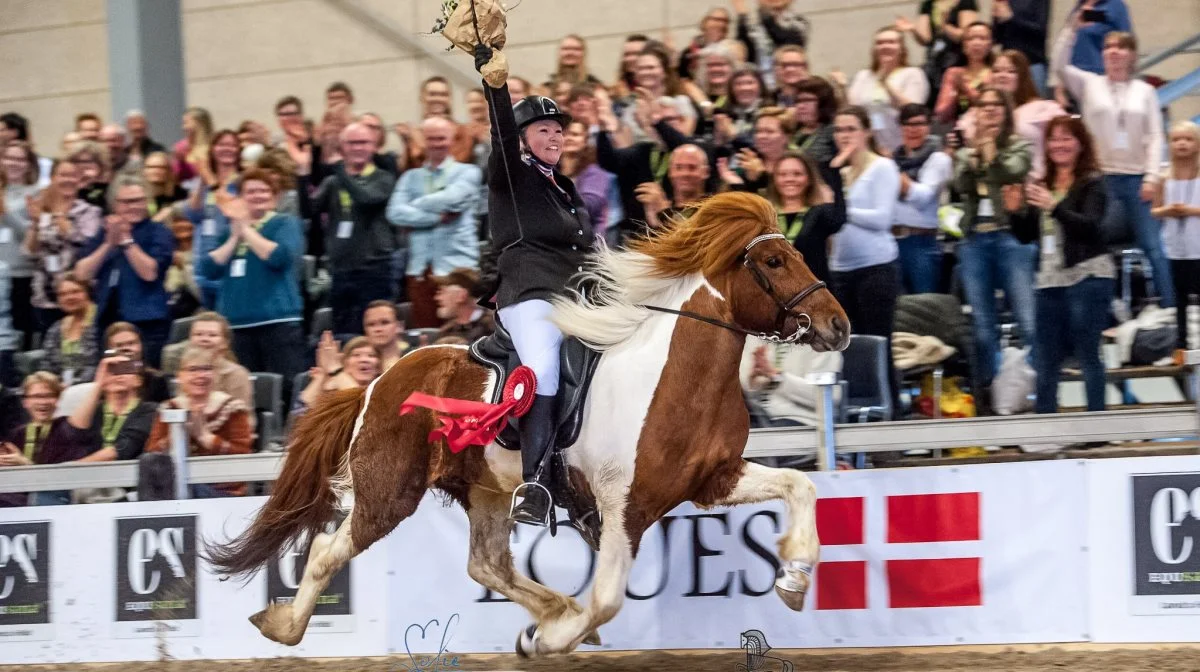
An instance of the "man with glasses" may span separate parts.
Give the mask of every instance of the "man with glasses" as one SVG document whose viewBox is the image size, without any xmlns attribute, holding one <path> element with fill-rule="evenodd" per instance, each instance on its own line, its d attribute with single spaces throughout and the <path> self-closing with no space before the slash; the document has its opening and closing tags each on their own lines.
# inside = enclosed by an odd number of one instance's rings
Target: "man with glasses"
<svg viewBox="0 0 1200 672">
<path fill-rule="evenodd" d="M 159 367 L 162 349 L 169 335 L 170 315 L 164 282 L 172 261 L 175 248 L 174 237 L 167 228 L 149 219 L 147 190 L 140 176 L 122 175 L 114 181 L 112 203 L 114 214 L 107 218 L 104 229 L 84 245 L 84 258 L 78 261 L 74 271 L 83 281 L 92 280 L 95 289 L 97 309 L 96 328 L 102 332 L 110 325 L 119 321 L 131 322 L 141 332 L 146 364 Z"/>
<path fill-rule="evenodd" d="M 953 175 L 953 162 L 950 156 L 942 150 L 942 143 L 930 135 L 931 114 L 928 108 L 919 104 L 907 104 L 900 109 L 902 145 L 894 151 L 894 158 L 900 170 L 901 186 L 898 205 L 895 211 L 896 224 L 891 229 L 897 241 L 901 265 L 902 282 L 906 292 L 912 294 L 937 292 L 940 280 L 942 255 L 938 242 L 938 209 L 940 197 Z"/>
<path fill-rule="evenodd" d="M 804 48 L 796 45 L 785 45 L 776 49 L 773 59 L 775 79 L 777 86 L 775 97 L 777 104 L 784 107 L 792 107 L 795 103 L 798 92 L 796 88 L 810 76 L 809 62 Z"/>
</svg>

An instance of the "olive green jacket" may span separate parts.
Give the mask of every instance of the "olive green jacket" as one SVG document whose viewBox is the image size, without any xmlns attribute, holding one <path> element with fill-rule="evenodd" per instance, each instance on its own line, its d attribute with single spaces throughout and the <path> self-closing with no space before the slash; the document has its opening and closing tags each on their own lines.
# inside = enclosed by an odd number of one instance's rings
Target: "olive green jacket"
<svg viewBox="0 0 1200 672">
<path fill-rule="evenodd" d="M 1032 145 L 1027 141 L 1013 134 L 1006 146 L 999 149 L 995 158 L 989 165 L 977 166 L 977 149 L 968 147 L 961 149 L 956 153 L 954 185 L 962 200 L 963 213 L 962 228 L 964 237 L 970 235 L 975 225 L 980 201 L 979 187 L 981 183 L 987 185 L 986 194 L 991 198 L 997 225 L 1006 229 L 1009 225 L 1009 214 L 1003 207 L 1002 186 L 1024 183 L 1032 165 Z"/>
</svg>

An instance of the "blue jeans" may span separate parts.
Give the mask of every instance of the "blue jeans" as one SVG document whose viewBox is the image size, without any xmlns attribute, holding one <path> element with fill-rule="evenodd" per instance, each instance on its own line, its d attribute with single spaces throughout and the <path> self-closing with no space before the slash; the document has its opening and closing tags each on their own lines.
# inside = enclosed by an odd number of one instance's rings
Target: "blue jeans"
<svg viewBox="0 0 1200 672">
<path fill-rule="evenodd" d="M 970 234 L 958 247 L 961 277 L 967 300 L 972 309 L 979 378 L 982 385 L 990 385 L 997 371 L 999 355 L 999 336 L 997 329 L 996 290 L 1003 288 L 1009 304 L 1020 326 L 1025 344 L 1035 344 L 1034 271 L 1036 248 L 1030 245 L 1022 245 L 1007 231 Z"/>
<path fill-rule="evenodd" d="M 61 491 L 43 491 L 35 492 L 33 498 L 32 505 L 37 506 L 71 505 L 71 490 L 63 490 Z"/>
<path fill-rule="evenodd" d="M 937 291 L 941 274 L 942 254 L 936 236 L 910 236 L 897 239 L 903 286 L 906 293 L 911 294 L 933 293 Z"/>
<path fill-rule="evenodd" d="M 1143 175 L 1126 175 L 1106 174 L 1105 180 L 1110 200 L 1108 217 L 1123 217 L 1129 220 L 1135 236 L 1137 246 L 1144 252 L 1150 264 L 1153 274 L 1154 283 L 1160 298 L 1160 305 L 1165 308 L 1175 307 L 1176 300 L 1169 263 L 1166 259 L 1162 243 L 1160 223 L 1152 217 L 1150 203 L 1142 200 L 1140 194 L 1143 179 Z"/>
<path fill-rule="evenodd" d="M 1057 394 L 1063 360 L 1073 351 L 1080 363 L 1084 377 L 1088 412 L 1105 410 L 1106 374 L 1100 355 L 1101 334 L 1110 322 L 1110 308 L 1116 281 L 1108 278 L 1088 278 L 1070 287 L 1038 289 L 1037 294 L 1037 316 L 1038 324 L 1035 369 L 1037 374 L 1036 393 L 1036 413 L 1053 413 L 1057 411 L 1058 400 Z"/>
<path fill-rule="evenodd" d="M 1052 94 L 1047 85 L 1048 77 L 1048 66 L 1044 63 L 1030 64 L 1030 74 L 1039 94 L 1043 98 L 1050 98 Z"/>
</svg>

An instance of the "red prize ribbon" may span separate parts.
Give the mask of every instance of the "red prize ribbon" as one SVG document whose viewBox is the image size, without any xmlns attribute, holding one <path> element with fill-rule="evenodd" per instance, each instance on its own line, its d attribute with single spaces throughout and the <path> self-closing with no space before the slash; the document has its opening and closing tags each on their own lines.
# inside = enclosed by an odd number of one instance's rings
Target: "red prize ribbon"
<svg viewBox="0 0 1200 672">
<path fill-rule="evenodd" d="M 428 441 L 433 444 L 444 437 L 451 452 L 458 453 L 470 446 L 485 446 L 492 442 L 507 425 L 509 417 L 522 417 L 531 407 L 536 389 L 536 378 L 532 370 L 523 365 L 510 372 L 503 391 L 501 403 L 496 404 L 458 399 L 437 397 L 420 392 L 413 392 L 400 406 L 399 415 L 403 416 L 419 408 L 431 409 L 441 425 L 429 432 Z"/>
</svg>

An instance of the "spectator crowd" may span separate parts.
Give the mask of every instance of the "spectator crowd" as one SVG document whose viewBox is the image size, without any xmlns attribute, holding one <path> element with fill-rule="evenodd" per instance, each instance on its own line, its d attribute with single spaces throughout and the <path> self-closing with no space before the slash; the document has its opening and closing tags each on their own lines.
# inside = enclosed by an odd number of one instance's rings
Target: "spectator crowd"
<svg viewBox="0 0 1200 672">
<path fill-rule="evenodd" d="M 570 113 L 560 170 L 582 194 L 599 244 L 618 247 L 687 215 L 701 198 L 727 190 L 757 192 L 777 206 L 779 227 L 846 309 L 855 333 L 885 340 L 887 402 L 899 420 L 904 373 L 892 337 L 929 296 L 958 296 L 953 315 L 936 313 L 932 322 L 964 320 L 966 337 L 950 344 L 963 353 L 978 413 L 990 413 L 990 389 L 1000 370 L 1002 340 L 1015 336 L 1036 376 L 1036 411 L 1056 412 L 1061 371 L 1068 360 L 1082 370 L 1089 411 L 1106 407 L 1101 335 L 1118 320 L 1122 250 L 1139 249 L 1161 309 L 1177 309 L 1168 355 L 1189 347 L 1186 306 L 1200 291 L 1200 128 L 1188 121 L 1167 125 L 1155 88 L 1135 74 L 1138 45 L 1124 0 L 1083 0 L 1052 34 L 1049 0 L 924 0 L 862 45 L 867 67 L 849 76 L 808 58 L 811 26 L 793 0 L 735 0 L 702 15 L 695 38 L 683 46 L 637 33 L 626 36 L 615 74 L 590 61 L 583 37 L 566 35 L 547 78 L 509 77 L 511 99 L 545 94 Z M 113 121 L 82 110 L 56 147 L 34 148 L 28 119 L 12 111 L 0 116 L 3 201 L 0 231 L 0 466 L 135 459 L 168 451 L 168 433 L 156 410 L 186 409 L 189 452 L 196 456 L 260 451 L 283 418 L 267 418 L 257 379 L 275 373 L 288 416 L 295 417 L 329 391 L 366 386 L 410 350 L 428 344 L 465 344 L 491 332 L 497 255 L 488 230 L 490 116 L 483 88 L 465 92 L 466 110 L 455 110 L 450 80 L 434 75 L 420 85 L 421 119 L 388 125 L 382 115 L 359 108 L 351 85 L 334 81 L 317 107 L 290 94 L 277 99 L 273 120 L 216 120 L 201 106 L 185 111 L 179 141 L 167 147 L 136 109 Z M 810 423 L 815 403 L 806 373 L 843 370 L 843 356 L 750 341 L 741 377 L 749 401 L 765 408 L 766 424 Z M 3 496 L 6 505 L 104 501 L 121 493 L 78 491 Z M 244 495 L 246 483 L 195 486 L 194 496 Z"/>
</svg>

